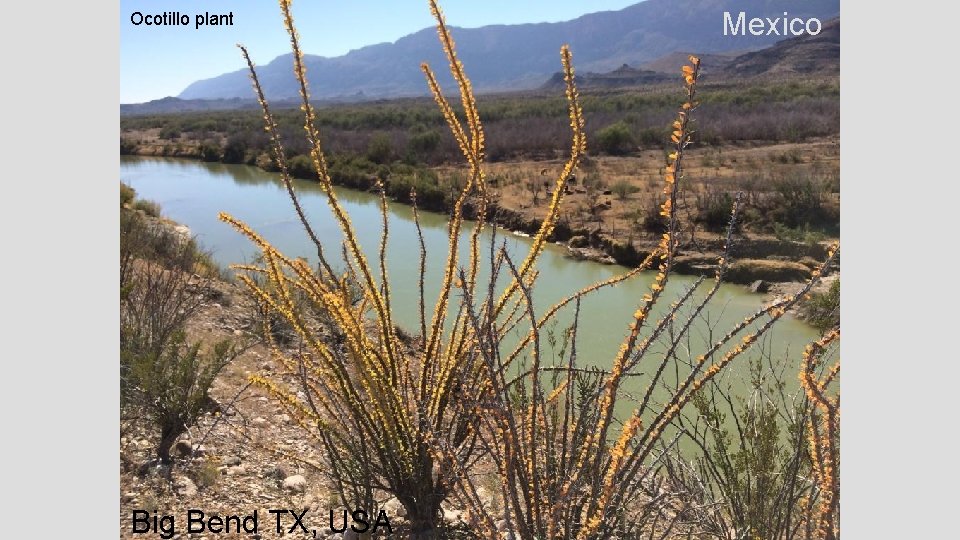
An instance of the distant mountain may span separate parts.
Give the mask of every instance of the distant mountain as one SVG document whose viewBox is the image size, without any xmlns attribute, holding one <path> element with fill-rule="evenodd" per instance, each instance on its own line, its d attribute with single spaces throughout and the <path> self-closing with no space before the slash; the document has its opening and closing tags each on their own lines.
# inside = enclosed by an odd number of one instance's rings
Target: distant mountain
<svg viewBox="0 0 960 540">
<path fill-rule="evenodd" d="M 838 75 L 840 68 L 840 18 L 823 22 L 822 31 L 816 36 L 807 35 L 790 38 L 763 49 L 738 55 L 700 54 L 703 72 L 713 78 L 739 78 L 766 75 L 786 75 L 805 74 Z M 577 73 L 578 86 L 582 89 L 624 88 L 679 79 L 680 66 L 688 63 L 689 52 L 674 52 L 648 63 L 639 69 L 626 65 L 607 73 Z M 564 82 L 562 72 L 557 72 L 543 85 L 544 89 L 563 88 Z"/>
<path fill-rule="evenodd" d="M 494 25 L 471 29 L 452 27 L 459 54 L 477 91 L 482 92 L 536 88 L 558 70 L 560 45 L 570 43 L 577 72 L 608 72 L 622 65 L 640 66 L 674 51 L 694 51 L 702 54 L 754 50 L 774 43 L 783 36 L 725 36 L 723 12 L 730 11 L 735 18 L 742 10 L 748 17 L 782 17 L 785 3 L 781 0 L 647 0 L 618 11 L 596 12 L 567 22 L 512 25 Z M 444 86 L 452 84 L 434 28 L 427 28 L 390 43 L 367 46 L 333 58 L 304 55 L 313 96 L 318 99 L 350 96 L 362 92 L 364 96 L 375 98 L 425 94 L 426 86 L 418 65 L 425 60 L 433 67 Z M 249 98 L 252 93 L 246 71 L 240 70 L 190 84 L 178 97 L 184 99 Z M 296 98 L 297 89 L 292 73 L 292 56 L 287 54 L 259 67 L 258 75 L 269 99 Z M 830 19 L 839 16 L 839 0 L 805 0 L 796 4 L 797 11 L 790 11 L 790 17 Z M 311 31 L 304 25 L 302 32 Z"/>
<path fill-rule="evenodd" d="M 823 22 L 822 32 L 815 36 L 806 35 L 782 41 L 771 47 L 742 55 L 732 60 L 723 68 L 726 73 L 733 76 L 751 76 L 765 74 L 806 74 L 839 73 L 840 63 L 840 19 Z"/>
<path fill-rule="evenodd" d="M 174 97 L 167 97 L 138 104 L 120 104 L 120 114 L 158 114 L 174 112 L 185 112 L 231 110 L 250 108 L 259 108 L 259 104 L 253 99 L 243 99 L 239 98 L 208 100 L 186 100 Z"/>
</svg>

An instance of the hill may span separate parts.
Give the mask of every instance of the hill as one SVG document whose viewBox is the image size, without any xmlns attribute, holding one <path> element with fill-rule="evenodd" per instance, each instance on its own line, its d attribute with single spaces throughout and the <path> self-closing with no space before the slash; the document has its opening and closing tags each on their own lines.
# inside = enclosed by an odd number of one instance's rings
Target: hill
<svg viewBox="0 0 960 540">
<path fill-rule="evenodd" d="M 782 41 L 771 47 L 739 56 L 724 66 L 724 72 L 732 76 L 751 76 L 765 74 L 838 74 L 840 67 L 840 19 L 834 19 L 823 24 L 822 32 L 815 36 L 806 35 Z"/>
<path fill-rule="evenodd" d="M 477 91 L 486 92 L 537 88 L 559 68 L 559 48 L 564 42 L 571 45 L 577 70 L 581 72 L 608 72 L 623 65 L 640 66 L 675 51 L 694 51 L 702 54 L 752 50 L 771 45 L 783 36 L 723 36 L 723 13 L 744 11 L 752 17 L 781 17 L 783 10 L 782 2 L 775 0 L 647 0 L 620 10 L 592 13 L 566 22 L 511 25 L 495 25 L 476 28 L 452 28 L 459 52 Z M 433 28 L 426 28 L 393 42 L 367 46 L 333 58 L 304 55 L 314 97 L 318 99 L 340 98 L 361 93 L 366 97 L 377 98 L 422 95 L 427 91 L 419 66 L 424 60 L 433 66 L 443 85 L 453 84 L 444 68 L 446 64 Z M 251 93 L 246 71 L 240 70 L 190 84 L 178 97 L 184 99 L 249 98 Z M 297 90 L 292 73 L 292 56 L 283 55 L 259 67 L 259 76 L 268 99 L 296 98 Z M 809 0 L 800 4 L 802 11 L 791 12 L 791 16 L 829 19 L 839 15 L 839 0 Z"/>
</svg>

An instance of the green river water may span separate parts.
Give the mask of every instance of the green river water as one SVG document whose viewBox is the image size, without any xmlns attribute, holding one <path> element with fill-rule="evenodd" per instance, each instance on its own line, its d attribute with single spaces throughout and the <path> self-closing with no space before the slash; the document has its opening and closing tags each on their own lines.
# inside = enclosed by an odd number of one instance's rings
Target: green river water
<svg viewBox="0 0 960 540">
<path fill-rule="evenodd" d="M 250 261 L 256 252 L 251 242 L 217 219 L 218 212 L 225 211 L 244 221 L 288 256 L 302 256 L 315 261 L 315 251 L 295 214 L 278 175 L 248 166 L 204 163 L 190 160 L 121 156 L 121 180 L 136 189 L 138 197 L 158 201 L 165 216 L 188 226 L 204 247 L 212 252 L 215 260 L 222 265 Z M 608 367 L 627 331 L 627 326 L 654 275 L 648 272 L 615 287 L 596 292 L 582 301 L 577 347 L 579 364 Z M 390 230 L 387 259 L 396 322 L 412 332 L 419 327 L 417 290 L 419 247 L 410 206 L 392 203 L 389 208 Z M 562 298 L 586 286 L 626 271 L 623 267 L 569 259 L 563 246 L 550 245 L 537 264 L 540 274 L 533 300 L 540 313 Z M 699 354 L 709 340 L 714 340 L 760 306 L 763 296 L 747 292 L 743 286 L 724 285 L 714 298 L 701 323 L 697 323 L 689 341 L 689 354 Z M 375 265 L 381 229 L 378 195 L 341 188 L 337 193 L 350 216 L 370 262 Z M 787 316 L 771 330 L 761 344 L 776 362 L 788 362 L 787 381 L 792 384 L 804 345 L 818 336 L 807 324 Z M 421 211 L 421 222 L 427 250 L 426 300 L 429 317 L 439 287 L 448 244 L 446 215 Z M 301 203 L 333 261 L 339 259 L 340 232 L 317 185 L 304 181 L 296 181 Z M 673 275 L 664 294 L 664 307 L 677 298 L 696 278 Z M 498 230 L 499 241 L 505 241 L 518 261 L 526 251 L 531 239 Z M 738 387 L 745 372 L 745 358 L 740 358 L 725 374 Z M 627 391 L 640 391 L 643 376 L 632 378 Z M 564 328 L 572 319 L 572 310 L 566 310 L 556 328 Z M 464 229 L 461 254 L 465 261 L 469 224 Z M 625 401 L 620 409 L 633 407 Z M 704 294 L 710 284 L 700 286 Z"/>
</svg>

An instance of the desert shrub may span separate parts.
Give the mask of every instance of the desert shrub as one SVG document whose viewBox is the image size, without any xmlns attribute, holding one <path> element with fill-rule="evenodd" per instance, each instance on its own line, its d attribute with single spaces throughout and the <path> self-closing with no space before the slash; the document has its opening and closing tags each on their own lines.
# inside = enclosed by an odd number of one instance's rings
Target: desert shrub
<svg viewBox="0 0 960 540">
<path fill-rule="evenodd" d="M 692 414 L 678 416 L 675 425 L 681 435 L 699 450 L 692 455 L 676 450 L 670 453 L 666 470 L 671 482 L 688 494 L 677 510 L 683 512 L 689 520 L 699 522 L 701 530 L 718 538 L 750 537 L 775 539 L 799 537 L 812 518 L 810 506 L 806 501 L 814 501 L 820 496 L 819 487 L 813 479 L 806 427 L 813 405 L 802 392 L 788 389 L 785 373 L 786 363 L 776 363 L 767 355 L 760 355 L 748 364 L 748 373 L 741 379 L 749 382 L 746 391 L 736 391 L 731 381 L 715 381 L 694 398 Z"/>
<path fill-rule="evenodd" d="M 387 134 L 380 132 L 376 132 L 371 138 L 366 151 L 366 156 L 371 162 L 379 164 L 388 163 L 392 160 L 394 155 L 392 142 Z"/>
<path fill-rule="evenodd" d="M 801 316 L 822 333 L 840 324 L 840 280 L 836 279 L 830 286 L 827 291 L 816 293 L 811 293 L 809 299 L 804 301 L 800 310 Z"/>
<path fill-rule="evenodd" d="M 238 133 L 228 137 L 223 149 L 222 160 L 225 163 L 237 164 L 246 162 L 246 153 L 249 146 L 249 142 L 246 134 Z"/>
<path fill-rule="evenodd" d="M 160 217 L 160 206 L 156 202 L 143 199 L 138 199 L 133 204 L 133 209 L 141 211 L 148 216 L 153 217 Z"/>
<path fill-rule="evenodd" d="M 839 132 L 839 87 L 838 83 L 810 80 L 797 83 L 770 81 L 740 81 L 735 85 L 720 85 L 712 87 L 702 106 L 705 112 L 698 128 L 703 137 L 697 141 L 712 145 L 716 142 L 806 140 L 812 137 L 835 135 Z M 316 122 L 329 139 L 328 151 L 364 155 L 370 135 L 376 131 L 389 133 L 396 146 L 410 161 L 449 162 L 458 159 L 459 153 L 452 137 L 442 137 L 438 147 L 427 157 L 410 156 L 408 134 L 413 137 L 422 130 L 438 130 L 443 124 L 443 117 L 429 99 L 416 98 L 381 102 L 337 105 L 316 110 Z M 555 159 L 555 141 L 566 136 L 566 105 L 562 96 L 545 93 L 540 95 L 490 95 L 478 107 L 488 132 L 488 158 L 493 161 L 519 157 Z M 583 106 L 593 125 L 606 126 L 627 118 L 639 146 L 660 148 L 669 142 L 673 105 L 663 87 L 584 96 Z M 192 140 L 203 140 L 215 134 L 224 137 L 243 132 L 250 136 L 257 154 L 267 147 L 259 112 L 250 110 L 181 113 L 173 115 L 122 116 L 121 127 L 125 130 L 173 127 Z M 297 153 L 306 153 L 307 149 L 298 138 L 303 131 L 298 109 L 275 109 L 276 120 L 284 137 L 291 137 L 287 147 Z"/>
<path fill-rule="evenodd" d="M 663 128 L 657 128 L 649 127 L 640 129 L 637 133 L 637 143 L 643 147 L 652 147 L 654 148 L 663 146 L 669 138 L 669 131 Z"/>
<path fill-rule="evenodd" d="M 187 322 L 199 309 L 204 297 L 198 290 L 204 290 L 205 276 L 218 272 L 208 255 L 200 250 L 193 239 L 183 237 L 165 225 L 133 211 L 121 210 L 120 223 L 120 343 L 121 411 L 125 416 L 140 415 L 150 420 L 159 438 L 156 448 L 157 459 L 165 463 L 170 461 L 170 449 L 178 436 L 194 423 L 209 402 L 208 391 L 217 372 L 241 350 L 225 341 L 207 348 L 200 342 L 188 342 L 185 332 Z"/>
<path fill-rule="evenodd" d="M 120 184 L 120 206 L 124 207 L 132 203 L 135 198 L 136 194 L 135 190 L 132 187 L 122 182 Z"/>
<path fill-rule="evenodd" d="M 416 193 L 416 201 L 418 206 L 424 209 L 436 211 L 441 211 L 449 207 L 454 201 L 450 199 L 458 194 L 458 189 L 447 189 L 439 184 L 434 173 L 418 171 L 411 173 L 390 174 L 385 191 L 392 199 L 400 202 L 409 203 L 413 201 L 412 194 Z"/>
<path fill-rule="evenodd" d="M 268 172 L 278 172 L 279 169 L 273 156 L 270 155 L 269 152 L 260 152 L 254 159 L 254 164 L 261 169 Z"/>
<path fill-rule="evenodd" d="M 135 154 L 139 147 L 139 142 L 135 140 L 128 138 L 121 137 L 120 142 L 120 155 L 130 155 Z"/>
<path fill-rule="evenodd" d="M 288 160 L 289 174 L 295 178 L 306 179 L 316 178 L 316 170 L 311 159 L 305 155 L 296 155 Z"/>
<path fill-rule="evenodd" d="M 219 144 L 215 141 L 211 139 L 206 139 L 198 145 L 198 154 L 201 160 L 207 162 L 213 162 L 220 161 L 221 157 L 221 149 Z"/>
<path fill-rule="evenodd" d="M 209 389 L 220 371 L 238 354 L 238 350 L 229 340 L 219 341 L 205 351 L 201 342 L 189 343 L 183 331 L 175 331 L 162 347 L 151 347 L 138 351 L 126 351 L 127 355 L 122 355 L 122 364 L 126 367 L 125 380 L 134 395 L 135 402 L 141 407 L 157 432 L 159 438 L 156 448 L 156 456 L 163 464 L 171 461 L 170 451 L 179 436 L 186 432 L 189 426 L 194 425 L 202 413 L 210 407 Z"/>
<path fill-rule="evenodd" d="M 213 260 L 211 254 L 200 247 L 195 239 L 186 237 L 166 224 L 132 211 L 121 211 L 120 220 L 120 237 L 121 269 L 132 268 L 132 264 L 124 266 L 124 261 L 132 261 L 136 259 L 142 259 L 155 262 L 165 268 L 196 274 L 205 277 L 221 277 L 221 270 Z"/>
<path fill-rule="evenodd" d="M 708 230 L 714 232 L 724 231 L 729 221 L 729 213 L 733 203 L 733 198 L 728 192 L 719 192 L 711 190 L 704 192 L 697 195 L 697 213 L 694 218 L 696 222 L 701 224 Z"/>
<path fill-rule="evenodd" d="M 435 151 L 439 147 L 441 140 L 440 133 L 434 130 L 426 130 L 415 133 L 408 141 L 408 152 L 414 156 L 420 161 L 426 161 Z"/>
<path fill-rule="evenodd" d="M 219 468 L 216 461 L 208 457 L 201 462 L 195 469 L 194 474 L 196 481 L 196 485 L 201 489 L 209 488 L 215 485 L 219 479 L 221 475 Z"/>
<path fill-rule="evenodd" d="M 775 221 L 772 225 L 774 234 L 777 239 L 794 242 L 801 242 L 808 245 L 814 245 L 826 239 L 826 235 L 820 231 L 812 230 L 809 225 L 805 223 L 802 227 L 792 228 Z"/>
<path fill-rule="evenodd" d="M 642 231 L 655 234 L 661 234 L 667 231 L 669 224 L 665 216 L 661 215 L 660 202 L 656 197 L 650 197 L 637 212 L 635 220 L 635 228 Z"/>
<path fill-rule="evenodd" d="M 610 187 L 612 192 L 619 200 L 623 201 L 627 199 L 630 195 L 639 191 L 638 187 L 625 180 L 619 180 Z"/>
<path fill-rule="evenodd" d="M 624 155 L 630 153 L 635 149 L 636 143 L 634 136 L 630 128 L 626 123 L 621 121 L 610 125 L 597 131 L 595 135 L 596 145 L 598 151 L 612 155 Z"/>
<path fill-rule="evenodd" d="M 801 227 L 805 225 L 818 225 L 826 221 L 822 199 L 823 187 L 811 178 L 802 177 L 797 174 L 776 180 L 774 187 L 777 195 L 777 205 L 774 210 L 773 219 L 784 224 L 789 227 Z"/>
<path fill-rule="evenodd" d="M 160 130 L 158 137 L 162 139 L 173 140 L 179 139 L 181 134 L 180 129 L 172 125 L 168 125 Z"/>
</svg>

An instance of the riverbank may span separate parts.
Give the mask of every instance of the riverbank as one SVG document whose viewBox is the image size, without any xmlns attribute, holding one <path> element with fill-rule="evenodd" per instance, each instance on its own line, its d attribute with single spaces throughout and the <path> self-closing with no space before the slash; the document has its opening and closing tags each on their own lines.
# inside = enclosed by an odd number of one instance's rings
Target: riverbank
<svg viewBox="0 0 960 540">
<path fill-rule="evenodd" d="M 656 152 L 648 151 L 637 157 L 611 157 L 591 158 L 581 167 L 579 184 L 575 179 L 565 195 L 563 212 L 549 241 L 565 246 L 571 258 L 632 267 L 639 263 L 657 246 L 660 236 L 655 223 L 634 206 L 645 204 L 644 197 L 657 182 Z M 804 281 L 825 257 L 831 238 L 808 235 L 800 241 L 749 230 L 759 228 L 748 222 L 736 236 L 727 281 L 748 286 L 758 280 L 779 283 Z M 538 182 L 549 186 L 554 181 L 550 174 L 561 162 L 551 161 L 491 163 L 488 173 L 493 189 L 493 202 L 487 217 L 500 227 L 519 234 L 530 235 L 537 233 L 546 208 L 547 186 L 538 193 L 531 192 L 525 179 L 535 174 Z M 829 140 L 815 143 L 730 148 L 713 172 L 715 184 L 727 185 L 755 163 L 769 164 L 790 151 L 789 164 L 764 165 L 765 170 L 776 168 L 780 176 L 787 176 L 805 168 L 822 168 L 835 165 L 832 161 L 822 164 L 834 146 Z M 679 274 L 694 275 L 712 274 L 723 249 L 722 227 L 712 227 L 691 217 L 682 222 L 681 250 L 675 262 L 675 269 Z M 135 155 L 195 159 L 209 161 L 200 145 L 170 144 L 153 138 L 150 143 L 123 150 Z M 697 200 L 689 204 L 688 213 L 697 211 L 706 181 L 711 180 L 707 166 L 716 164 L 710 151 L 691 151 L 688 173 Z M 363 191 L 371 191 L 379 177 L 375 174 L 344 173 L 335 168 L 331 175 L 335 184 Z M 458 167 L 436 167 L 430 170 L 439 178 L 438 184 L 456 184 L 465 172 Z M 428 201 L 420 200 L 420 207 L 443 213 L 450 211 L 452 196 L 433 196 Z M 379 171 L 385 183 L 408 182 L 408 178 Z M 748 205 L 768 198 L 754 188 L 746 196 Z M 391 198 L 400 203 L 410 203 L 403 195 L 407 190 L 398 187 Z M 744 212 L 749 220 L 756 221 L 757 208 L 747 207 Z M 270 171 L 269 161 L 258 159 L 253 161 L 260 169 Z M 469 218 L 474 216 L 474 207 L 469 200 L 464 210 Z M 592 186 L 588 182 L 591 177 L 605 179 Z M 625 190 L 622 183 L 628 179 L 632 182 Z M 308 177 L 310 171 L 296 176 Z"/>
</svg>

